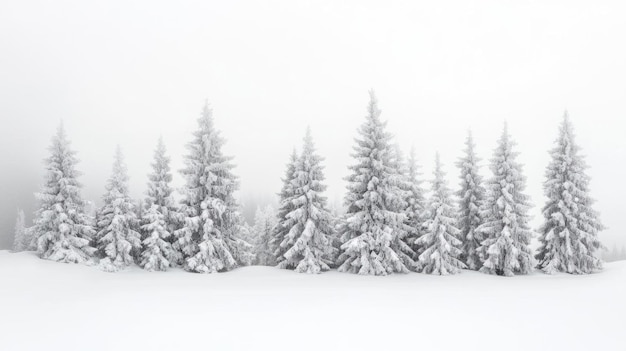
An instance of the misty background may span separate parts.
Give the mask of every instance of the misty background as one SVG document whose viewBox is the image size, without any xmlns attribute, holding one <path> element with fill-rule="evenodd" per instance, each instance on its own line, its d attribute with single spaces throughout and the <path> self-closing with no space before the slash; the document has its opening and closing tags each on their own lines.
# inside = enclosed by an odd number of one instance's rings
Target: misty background
<svg viewBox="0 0 626 351">
<path fill-rule="evenodd" d="M 43 183 L 43 163 L 51 137 L 62 119 L 80 161 L 84 198 L 99 205 L 112 164 L 115 145 L 121 145 L 128 165 L 132 197 L 143 197 L 157 139 L 162 134 L 172 160 L 175 187 L 183 184 L 179 169 L 205 98 L 212 104 L 216 125 L 227 140 L 225 151 L 234 158 L 241 184 L 239 196 L 249 220 L 256 207 L 275 202 L 285 165 L 293 147 L 299 147 L 307 126 L 311 127 L 319 153 L 325 157 L 327 195 L 331 204 L 341 204 L 356 130 L 364 120 L 369 88 L 375 88 L 384 120 L 406 154 L 414 146 L 426 180 L 430 179 L 435 151 L 440 151 L 451 187 L 458 188 L 458 172 L 453 162 L 462 154 L 467 128 L 473 130 L 485 177 L 489 177 L 488 161 L 506 120 L 518 146 L 533 201 L 534 227 L 539 226 L 544 171 L 564 110 L 568 110 L 590 168 L 592 194 L 607 230 L 600 237 L 607 246 L 626 244 L 624 219 L 626 142 L 625 138 L 626 94 L 626 14 L 624 2 L 594 1 L 452 1 L 424 3 L 409 1 L 59 1 L 0 1 L 0 250 L 11 246 L 17 206 L 25 210 L 29 225 L 37 203 L 33 195 Z"/>
</svg>

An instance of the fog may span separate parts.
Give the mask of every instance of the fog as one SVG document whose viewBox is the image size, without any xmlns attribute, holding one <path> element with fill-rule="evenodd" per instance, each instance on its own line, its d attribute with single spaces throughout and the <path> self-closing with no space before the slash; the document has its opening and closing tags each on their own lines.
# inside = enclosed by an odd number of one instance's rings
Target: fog
<svg viewBox="0 0 626 351">
<path fill-rule="evenodd" d="M 112 164 L 114 148 L 118 143 L 126 154 L 133 197 L 142 197 L 158 136 L 163 135 L 175 170 L 182 168 L 182 158 L 205 99 L 211 101 L 217 126 L 227 140 L 225 152 L 233 156 L 241 184 L 239 195 L 248 218 L 256 206 L 275 201 L 288 156 L 310 125 L 320 154 L 325 157 L 328 197 L 332 203 L 341 203 L 356 129 L 363 121 L 370 87 L 376 90 L 383 117 L 405 153 L 414 145 L 425 179 L 429 179 L 435 152 L 440 151 L 451 186 L 459 183 L 454 163 L 461 153 L 467 128 L 472 128 L 483 163 L 483 175 L 488 176 L 487 162 L 506 120 L 524 162 L 537 227 L 543 199 L 542 190 L 543 174 L 564 110 L 568 110 L 590 167 L 592 193 L 607 229 L 601 236 L 606 245 L 625 244 L 623 217 L 626 141 L 623 137 L 626 89 L 626 12 L 622 2 L 561 2 L 457 1 L 453 2 L 345 1 L 13 1 L 0 2 L 0 248 L 10 248 L 16 207 L 24 208 L 29 222 L 36 205 L 33 195 L 43 182 L 43 163 L 51 137 L 62 119 L 80 160 L 84 198 L 99 203 Z M 176 186 L 183 184 L 179 173 L 174 172 Z"/>
</svg>

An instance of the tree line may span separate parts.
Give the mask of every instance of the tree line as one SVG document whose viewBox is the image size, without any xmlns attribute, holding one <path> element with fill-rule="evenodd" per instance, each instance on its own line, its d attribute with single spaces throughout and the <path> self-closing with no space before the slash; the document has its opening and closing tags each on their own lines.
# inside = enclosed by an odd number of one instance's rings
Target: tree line
<svg viewBox="0 0 626 351">
<path fill-rule="evenodd" d="M 233 172 L 232 158 L 223 154 L 224 140 L 214 126 L 212 110 L 205 104 L 185 157 L 185 166 L 181 173 L 185 180 L 180 202 L 175 202 L 169 159 L 162 138 L 155 149 L 146 198 L 137 206 L 129 196 L 127 170 L 121 150 L 117 149 L 101 207 L 92 216 L 86 213 L 78 180 L 77 159 L 61 124 L 52 141 L 43 190 L 36 194 L 39 204 L 32 227 L 25 228 L 23 212 L 18 214 L 14 250 L 36 250 L 41 258 L 60 262 L 96 264 L 104 270 L 115 272 L 135 263 L 149 271 L 180 267 L 190 272 L 204 273 L 225 272 L 240 266 L 253 264 L 274 266 L 304 273 L 318 273 L 334 269 L 343 272 L 373 275 L 415 272 L 443 275 L 454 274 L 466 269 L 502 276 L 524 275 L 537 268 L 546 273 L 588 274 L 602 269 L 600 232 L 603 228 L 589 193 L 589 177 L 569 117 L 565 114 L 546 169 L 543 187 L 547 199 L 542 210 L 543 223 L 536 233 L 530 228 L 528 211 L 530 207 L 522 165 L 517 160 L 518 152 L 506 124 L 490 162 L 491 177 L 483 179 L 471 132 L 467 136 L 464 153 L 456 164 L 460 171 L 460 189 L 454 193 L 449 187 L 443 166 L 437 154 L 428 198 L 413 151 L 406 158 L 385 127 L 375 94 L 371 91 L 367 113 L 355 140 L 344 202 L 345 214 L 332 213 L 327 205 L 323 160 L 316 150 L 311 131 L 307 130 L 300 153 L 294 150 L 287 162 L 277 210 L 269 208 L 258 210 L 252 227 L 245 223 L 233 194 L 238 188 L 238 179 Z M 532 237 L 538 235 L 540 246 L 535 253 L 530 247 Z"/>
</svg>

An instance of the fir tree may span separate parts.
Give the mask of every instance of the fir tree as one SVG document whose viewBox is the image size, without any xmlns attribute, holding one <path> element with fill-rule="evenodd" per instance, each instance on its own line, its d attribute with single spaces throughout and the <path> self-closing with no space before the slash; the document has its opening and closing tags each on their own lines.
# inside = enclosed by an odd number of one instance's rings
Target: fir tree
<svg viewBox="0 0 626 351">
<path fill-rule="evenodd" d="M 143 199 L 139 198 L 133 205 L 136 220 L 133 223 L 132 229 L 137 232 L 140 236 L 140 242 L 143 243 L 144 239 L 150 234 L 142 230 L 142 226 L 144 225 L 144 214 L 148 209 Z M 136 262 L 140 262 L 142 253 L 142 245 L 132 250 L 132 255 L 135 259 Z"/>
<path fill-rule="evenodd" d="M 338 267 L 338 260 L 341 249 L 340 249 L 342 244 L 340 235 L 338 234 L 345 219 L 345 214 L 344 214 L 340 204 L 336 203 L 329 204 L 329 210 L 331 214 L 332 221 L 331 225 L 333 229 L 334 235 L 331 236 L 331 244 L 333 248 L 333 256 L 329 265 L 330 269 L 334 269 Z"/>
<path fill-rule="evenodd" d="M 239 237 L 243 223 L 233 194 L 238 187 L 238 181 L 232 170 L 231 158 L 223 155 L 222 148 L 224 141 L 214 126 L 212 111 L 206 103 L 198 123 L 198 129 L 194 134 L 194 139 L 188 144 L 189 154 L 185 157 L 186 167 L 181 171 L 186 181 L 183 191 L 184 198 L 182 202 L 183 225 L 175 232 L 176 238 L 175 246 L 184 256 L 183 268 L 189 272 L 210 273 L 230 270 L 247 261 L 251 255 L 250 246 Z"/>
<path fill-rule="evenodd" d="M 432 196 L 429 202 L 429 217 L 425 223 L 426 231 L 416 242 L 423 250 L 419 257 L 419 270 L 424 273 L 431 274 L 446 275 L 459 273 L 460 269 L 467 267 L 458 259 L 462 253 L 460 247 L 462 243 L 458 238 L 460 232 L 456 225 L 456 212 L 451 197 L 451 193 L 445 180 L 445 174 L 442 169 L 440 161 L 439 154 L 437 154 L 434 175 L 434 179 L 432 182 Z"/>
<path fill-rule="evenodd" d="M 172 246 L 167 240 L 171 234 L 167 229 L 167 223 L 165 220 L 165 215 L 160 211 L 160 207 L 156 204 L 152 204 L 147 211 L 144 212 L 143 221 L 145 223 L 141 228 L 146 235 L 142 242 L 141 261 L 140 263 L 141 267 L 149 271 L 164 271 L 171 266 L 174 255 Z"/>
<path fill-rule="evenodd" d="M 412 233 L 409 237 L 409 242 L 411 243 L 411 247 L 415 253 L 415 261 L 419 262 L 419 256 L 424 252 L 424 248 L 419 246 L 416 242 L 418 238 L 422 236 L 426 231 L 424 224 L 427 218 L 428 210 L 426 207 L 426 198 L 420 177 L 422 176 L 419 170 L 419 166 L 415 157 L 415 149 L 412 148 L 409 157 L 408 170 L 409 168 L 409 180 L 411 188 L 411 194 L 409 197 L 407 212 L 408 222 L 412 229 Z"/>
<path fill-rule="evenodd" d="M 255 257 L 254 250 L 254 246 L 245 239 L 246 236 L 244 232 L 247 226 L 247 224 L 240 212 L 240 205 L 236 205 L 232 213 L 232 226 L 229 231 L 230 235 L 229 235 L 232 239 L 229 241 L 232 255 L 239 266 L 247 266 L 251 265 Z"/>
<path fill-rule="evenodd" d="M 97 246 L 99 254 L 102 258 L 100 262 L 101 268 L 106 271 L 113 272 L 120 270 L 134 263 L 134 253 L 140 251 L 141 245 L 141 236 L 135 229 L 138 225 L 133 202 L 129 195 L 127 170 L 120 147 L 117 147 L 112 170 L 112 174 L 107 183 L 103 199 L 104 205 L 99 209 L 98 222 Z"/>
<path fill-rule="evenodd" d="M 360 127 L 353 156 L 357 163 L 350 167 L 352 173 L 347 179 L 349 183 L 345 203 L 347 207 L 346 221 L 341 227 L 342 242 L 339 271 L 365 274 L 386 275 L 395 272 L 408 272 L 408 268 L 391 246 L 399 226 L 405 221 L 405 215 L 397 210 L 397 204 L 403 200 L 399 197 L 397 173 L 391 162 L 393 150 L 390 145 L 391 135 L 385 131 L 386 123 L 380 121 L 380 112 L 374 93 L 370 91 L 370 101 L 365 123 Z"/>
<path fill-rule="evenodd" d="M 89 244 L 94 232 L 89 219 L 84 212 L 84 203 L 80 194 L 81 186 L 77 179 L 80 174 L 76 169 L 77 160 L 75 152 L 71 149 L 62 125 L 61 125 L 52 141 L 50 149 L 51 155 L 46 161 L 46 174 L 44 188 L 37 196 L 41 205 L 35 215 L 33 234 L 37 244 L 37 251 L 41 258 L 66 263 L 81 263 L 90 262 L 95 250 Z"/>
<path fill-rule="evenodd" d="M 174 232 L 177 228 L 178 218 L 179 214 L 175 204 L 173 195 L 174 191 L 171 185 L 172 179 L 172 174 L 170 170 L 170 159 L 167 155 L 165 144 L 162 137 L 159 137 L 152 164 L 152 171 L 148 176 L 148 187 L 146 200 L 142 204 L 141 227 L 142 239 L 142 261 L 145 259 L 146 251 L 157 252 L 153 247 L 148 249 L 147 245 L 154 245 L 162 239 L 165 243 L 160 244 L 165 249 L 158 252 L 168 262 L 170 267 L 180 263 L 182 257 L 182 253 L 176 251 L 171 244 L 175 241 Z M 155 230 L 160 233 L 159 240 L 154 238 L 146 242 L 146 240 L 149 236 L 153 236 Z"/>
<path fill-rule="evenodd" d="M 480 271 L 485 273 L 509 276 L 516 274 L 527 274 L 531 272 L 534 262 L 530 247 L 529 247 L 532 235 L 528 222 L 529 218 L 528 211 L 530 207 L 528 196 L 524 193 L 526 180 L 522 173 L 522 167 L 516 160 L 518 153 L 513 151 L 514 143 L 511 139 L 506 125 L 491 162 L 491 169 L 494 177 L 487 182 L 487 196 L 481 211 L 484 221 L 477 231 L 486 238 L 481 244 L 479 252 L 486 259 Z"/>
<path fill-rule="evenodd" d="M 152 165 L 152 172 L 149 176 L 147 195 L 142 215 L 142 251 L 141 256 L 142 266 L 146 268 L 146 263 L 153 262 L 161 262 L 159 266 L 150 265 L 147 269 L 158 270 L 164 270 L 180 261 L 183 256 L 172 249 L 172 234 L 176 229 L 176 222 L 177 210 L 174 204 L 173 191 L 171 185 L 172 177 L 169 164 L 170 160 L 166 154 L 166 150 L 163 140 L 159 138 Z"/>
<path fill-rule="evenodd" d="M 173 195 L 174 191 L 171 185 L 172 179 L 170 164 L 170 159 L 167 155 L 166 147 L 161 136 L 157 142 L 157 147 L 154 152 L 154 160 L 152 164 L 152 172 L 149 176 L 147 195 L 145 202 L 145 208 L 148 209 L 153 205 L 157 205 L 160 211 L 165 217 L 167 224 L 167 230 L 173 232 L 176 228 L 176 219 L 177 209 Z"/>
<path fill-rule="evenodd" d="M 585 171 L 587 167 L 579 147 L 576 143 L 572 125 L 566 112 L 555 145 L 550 153 L 552 159 L 546 171 L 546 180 L 544 184 L 544 191 L 548 200 L 543 209 L 544 222 L 540 230 L 540 248 L 536 257 L 538 261 L 538 267 L 548 274 L 559 272 L 575 274 L 587 274 L 602 269 L 602 263 L 598 256 L 602 246 L 598 238 L 598 234 L 603 228 L 596 211 L 592 208 L 594 201 L 589 194 L 589 177 Z"/>
<path fill-rule="evenodd" d="M 296 208 L 293 202 L 295 195 L 295 188 L 293 183 L 295 179 L 296 165 L 298 161 L 298 156 L 296 150 L 294 149 L 287 164 L 282 188 L 279 194 L 279 208 L 277 212 L 277 222 L 270 241 L 270 248 L 274 255 L 277 265 L 286 259 L 284 256 L 288 246 L 281 246 L 292 225 L 292 220 L 286 216 Z"/>
<path fill-rule="evenodd" d="M 13 246 L 12 251 L 15 252 L 19 252 L 26 251 L 30 249 L 30 237 L 28 234 L 28 230 L 25 226 L 25 218 L 24 213 L 21 209 L 17 209 L 17 214 L 15 226 Z"/>
<path fill-rule="evenodd" d="M 136 220 L 136 225 L 137 225 L 134 229 L 142 235 L 141 238 L 143 239 L 144 238 L 140 228 L 142 226 L 144 213 L 149 209 L 143 199 L 138 199 L 135 205 L 134 206 L 134 210 L 137 221 Z"/>
<path fill-rule="evenodd" d="M 394 210 L 405 215 L 402 223 L 397 226 L 393 234 L 394 237 L 391 243 L 391 247 L 408 269 L 413 270 L 417 270 L 417 264 L 415 260 L 418 256 L 413 249 L 415 241 L 418 236 L 418 229 L 415 225 L 414 209 L 411 203 L 415 203 L 414 182 L 409 175 L 409 170 L 407 166 L 402 152 L 398 144 L 395 144 L 391 158 L 391 164 L 394 171 L 393 177 L 395 177 L 395 189 L 398 193 L 396 197 L 397 201 L 390 203 Z"/>
<path fill-rule="evenodd" d="M 274 255 L 270 247 L 270 242 L 276 225 L 277 217 L 275 209 L 269 205 L 264 208 L 257 208 L 255 216 L 254 226 L 252 230 L 253 234 L 253 241 L 249 241 L 255 246 L 255 259 L 252 264 L 264 266 L 276 266 L 276 261 Z"/>
<path fill-rule="evenodd" d="M 239 228 L 237 238 L 242 240 L 239 241 L 245 244 L 244 251 L 244 255 L 243 259 L 241 259 L 239 264 L 242 266 L 246 266 L 255 265 L 257 261 L 257 252 L 255 232 L 253 227 L 244 221 Z"/>
<path fill-rule="evenodd" d="M 415 254 L 414 259 L 416 263 L 419 259 L 419 255 L 423 252 L 423 248 L 416 244 L 416 240 L 425 233 L 424 223 L 426 216 L 426 202 L 423 188 L 422 187 L 421 175 L 415 155 L 415 150 L 412 148 L 408 158 L 407 173 L 409 185 L 409 194 L 407 200 L 407 207 L 405 211 L 407 217 L 406 222 L 411 230 L 406 240 Z"/>
<path fill-rule="evenodd" d="M 301 155 L 296 164 L 293 183 L 294 195 L 292 202 L 294 208 L 286 215 L 289 230 L 283 239 L 281 246 L 285 248 L 284 259 L 277 265 L 281 268 L 293 269 L 301 273 L 318 273 L 329 270 L 334 251 L 331 240 L 334 233 L 332 226 L 332 217 L 327 208 L 327 199 L 322 194 L 325 190 L 323 168 L 321 164 L 322 158 L 316 154 L 310 130 L 307 130 Z"/>
<path fill-rule="evenodd" d="M 479 254 L 479 249 L 484 238 L 481 233 L 476 230 L 483 222 L 481 211 L 485 197 L 486 192 L 483 184 L 483 180 L 479 173 L 479 168 L 478 164 L 480 160 L 477 156 L 474 150 L 475 146 L 471 132 L 469 132 L 465 144 L 466 146 L 465 155 L 456 163 L 460 170 L 461 188 L 457 194 L 460 199 L 459 208 L 459 218 L 458 227 L 460 230 L 460 238 L 463 243 L 462 250 L 462 260 L 470 270 L 477 270 L 481 268 L 484 260 Z"/>
</svg>

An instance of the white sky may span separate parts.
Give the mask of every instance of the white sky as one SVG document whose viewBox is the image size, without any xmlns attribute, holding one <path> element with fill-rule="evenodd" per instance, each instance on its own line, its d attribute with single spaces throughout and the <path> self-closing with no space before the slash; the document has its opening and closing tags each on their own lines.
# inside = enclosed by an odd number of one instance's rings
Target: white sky
<svg viewBox="0 0 626 351">
<path fill-rule="evenodd" d="M 363 119 L 370 87 L 377 91 L 384 118 L 406 152 L 414 144 L 426 177 L 430 176 L 435 150 L 440 152 L 452 186 L 459 184 L 453 163 L 461 154 L 466 128 L 473 128 L 480 155 L 487 161 L 506 119 L 518 144 L 528 180 L 528 191 L 534 200 L 536 217 L 543 202 L 541 186 L 550 148 L 564 109 L 568 109 L 591 167 L 593 194 L 608 230 L 601 236 L 608 245 L 625 244 L 622 201 L 626 193 L 619 185 L 626 178 L 624 127 L 626 87 L 626 7 L 622 1 L 439 1 L 425 2 L 405 1 L 33 1 L 16 0 L 0 2 L 0 166 L 0 248 L 9 246 L 17 205 L 32 213 L 35 203 L 32 194 L 42 182 L 42 159 L 56 126 L 62 118 L 81 160 L 85 198 L 99 201 L 111 167 L 114 148 L 119 142 L 127 156 L 133 196 L 142 196 L 157 137 L 162 133 L 176 169 L 182 168 L 181 157 L 205 98 L 212 103 L 217 125 L 228 140 L 226 151 L 235 157 L 242 185 L 240 195 L 249 208 L 274 199 L 291 149 L 299 144 L 309 124 L 327 168 L 328 197 L 333 201 L 341 200 L 354 136 Z"/>
</svg>

